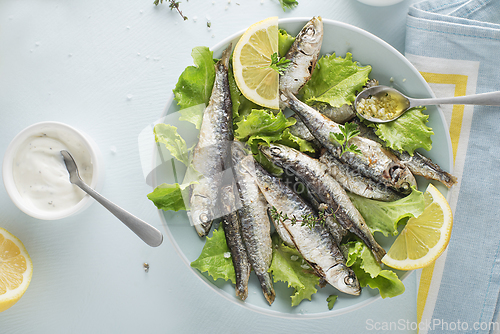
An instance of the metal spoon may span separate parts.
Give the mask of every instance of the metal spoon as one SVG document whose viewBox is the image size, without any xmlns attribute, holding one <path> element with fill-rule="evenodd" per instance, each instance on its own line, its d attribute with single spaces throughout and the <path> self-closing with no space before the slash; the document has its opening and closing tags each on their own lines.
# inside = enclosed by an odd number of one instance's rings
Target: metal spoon
<svg viewBox="0 0 500 334">
<path fill-rule="evenodd" d="M 354 102 L 354 107 L 358 115 L 372 122 L 379 123 L 384 123 L 392 121 L 398 118 L 408 110 L 414 107 L 420 106 L 444 104 L 484 105 L 495 106 L 500 105 L 500 91 L 472 95 L 443 98 L 434 98 L 416 99 L 408 97 L 404 95 L 396 89 L 389 87 L 380 85 L 369 88 L 359 93 Z M 393 116 L 387 119 L 382 119 L 371 116 L 363 115 L 358 109 L 358 104 L 361 99 L 365 99 L 371 96 L 380 97 L 386 94 L 389 94 L 396 101 L 398 105 Z"/>
<path fill-rule="evenodd" d="M 105 198 L 90 187 L 83 181 L 79 175 L 78 169 L 75 161 L 70 153 L 63 149 L 61 152 L 65 164 L 70 176 L 70 183 L 75 184 L 101 204 L 120 220 L 145 242 L 150 246 L 155 247 L 159 246 L 163 240 L 163 235 L 159 230 L 131 214 Z"/>
</svg>

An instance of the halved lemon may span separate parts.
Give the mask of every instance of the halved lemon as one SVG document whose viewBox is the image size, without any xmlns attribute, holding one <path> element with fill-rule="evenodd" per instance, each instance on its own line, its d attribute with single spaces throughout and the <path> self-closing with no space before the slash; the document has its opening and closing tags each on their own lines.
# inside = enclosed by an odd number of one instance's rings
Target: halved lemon
<svg viewBox="0 0 500 334">
<path fill-rule="evenodd" d="M 239 40 L 233 52 L 233 70 L 236 83 L 241 92 L 246 98 L 255 103 L 264 107 L 275 109 L 279 109 L 279 73 L 275 70 L 269 67 L 272 62 L 271 56 L 278 51 L 278 17 L 271 17 L 258 22 L 249 27 Z"/>
<path fill-rule="evenodd" d="M 3 228 L 0 228 L 0 312 L 4 311 L 12 306 L 20 299 L 27 289 L 30 283 L 32 276 L 33 268 L 31 260 L 22 242 L 16 237 Z"/>
<path fill-rule="evenodd" d="M 446 248 L 449 242 L 451 234 L 453 222 L 452 212 L 447 201 L 435 186 L 430 183 L 424 194 L 425 204 L 425 208 L 421 215 L 415 218 L 410 218 L 401 233 L 396 239 L 386 255 L 382 258 L 382 262 L 388 266 L 396 269 L 405 270 L 411 270 L 426 267 L 438 258 Z"/>
</svg>

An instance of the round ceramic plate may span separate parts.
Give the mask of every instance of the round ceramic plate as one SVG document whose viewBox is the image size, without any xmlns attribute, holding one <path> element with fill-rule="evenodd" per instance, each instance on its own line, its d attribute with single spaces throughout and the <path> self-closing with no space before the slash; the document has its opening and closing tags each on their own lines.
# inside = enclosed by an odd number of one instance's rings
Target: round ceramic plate
<svg viewBox="0 0 500 334">
<path fill-rule="evenodd" d="M 400 2 L 403 0 L 357 0 L 365 4 L 373 6 L 378 6 L 380 7 L 385 6 L 389 6 Z"/>
<path fill-rule="evenodd" d="M 187 218 L 186 212 L 160 211 L 160 216 L 164 224 L 168 236 L 180 256 L 193 273 L 205 282 L 207 289 L 214 289 L 221 297 L 226 298 L 243 307 L 270 315 L 285 317 L 325 317 L 353 311 L 379 298 L 378 290 L 364 287 L 360 296 L 352 296 L 341 293 L 331 286 L 320 288 L 311 301 L 305 300 L 295 307 L 291 307 L 290 297 L 294 291 L 281 282 L 275 284 L 276 298 L 273 304 L 269 306 L 263 296 L 257 279 L 253 273 L 250 280 L 248 298 L 243 302 L 235 297 L 234 285 L 221 279 L 215 281 L 205 273 L 201 273 L 189 265 L 199 257 L 205 242 L 205 238 L 200 238 Z M 423 78 L 404 56 L 384 41 L 361 29 L 344 23 L 324 19 L 324 38 L 321 51 L 322 55 L 334 53 L 344 58 L 347 52 L 352 53 L 353 59 L 363 65 L 372 65 L 371 78 L 375 78 L 385 85 L 394 86 L 410 96 L 417 97 L 433 97 L 432 91 Z M 432 151 L 423 153 L 451 173 L 452 165 L 451 144 L 443 113 L 435 107 L 428 107 L 427 111 L 430 115 L 428 124 L 434 131 Z M 166 183 L 182 182 L 185 166 L 162 154 L 154 162 L 155 169 L 152 178 L 153 186 Z M 165 123 L 169 123 L 177 127 L 180 135 L 186 140 L 189 147 L 197 141 L 197 131 L 190 123 L 180 121 L 174 116 L 178 108 L 172 96 L 163 114 Z M 278 24 L 292 35 L 296 35 L 310 18 L 281 19 Z M 234 46 L 243 32 L 239 31 L 213 47 L 214 57 L 220 57 L 223 49 L 232 41 Z M 331 293 L 339 296 L 332 310 L 328 310 L 326 299 Z M 382 246 L 388 249 L 394 240 L 382 237 L 378 239 Z M 424 190 L 429 182 L 422 178 L 417 178 L 420 190 Z M 441 192 L 446 196 L 447 192 L 446 187 L 436 184 Z M 404 280 L 408 273 L 397 272 Z"/>
</svg>

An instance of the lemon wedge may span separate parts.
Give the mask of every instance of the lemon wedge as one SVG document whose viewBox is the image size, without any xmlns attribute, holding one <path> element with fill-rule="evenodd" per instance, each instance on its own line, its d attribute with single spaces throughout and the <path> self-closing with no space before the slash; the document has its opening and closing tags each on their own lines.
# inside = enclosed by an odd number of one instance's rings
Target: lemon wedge
<svg viewBox="0 0 500 334">
<path fill-rule="evenodd" d="M 30 283 L 32 276 L 33 268 L 31 260 L 24 246 L 20 240 L 3 228 L 0 228 L 0 312 L 4 311 L 12 306 L 20 299 L 27 289 Z"/>
<path fill-rule="evenodd" d="M 410 218 L 401 233 L 396 239 L 386 255 L 382 258 L 382 262 L 388 266 L 396 269 L 405 270 L 411 270 L 426 267 L 438 258 L 446 248 L 449 242 L 451 234 L 453 222 L 452 212 L 447 201 L 435 186 L 430 183 L 424 194 L 425 204 L 425 208 L 421 215 L 415 218 Z"/>
<path fill-rule="evenodd" d="M 268 66 L 273 62 L 271 56 L 278 51 L 278 17 L 271 17 L 254 24 L 248 28 L 238 41 L 233 52 L 233 70 L 236 83 L 242 94 L 251 101 L 261 106 L 273 109 L 279 109 L 279 73 Z"/>
</svg>

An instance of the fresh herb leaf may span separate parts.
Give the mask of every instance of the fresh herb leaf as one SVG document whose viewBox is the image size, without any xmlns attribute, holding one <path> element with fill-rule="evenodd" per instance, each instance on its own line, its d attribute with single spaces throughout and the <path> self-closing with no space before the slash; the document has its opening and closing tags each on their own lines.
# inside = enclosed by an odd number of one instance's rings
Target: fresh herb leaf
<svg viewBox="0 0 500 334">
<path fill-rule="evenodd" d="M 342 133 L 338 133 L 330 132 L 330 140 L 333 142 L 337 142 L 341 147 L 341 156 L 346 152 L 351 152 L 356 154 L 360 154 L 362 153 L 356 145 L 354 144 L 347 146 L 348 141 L 353 138 L 357 136 L 361 132 L 357 129 L 357 125 L 354 123 L 347 123 L 344 125 L 338 125 Z"/>
<path fill-rule="evenodd" d="M 338 295 L 329 295 L 331 296 L 327 297 L 328 307 L 330 311 L 333 307 L 338 297 Z"/>
<path fill-rule="evenodd" d="M 169 8 L 172 10 L 177 10 L 177 11 L 181 16 L 183 19 L 184 20 L 188 20 L 187 16 L 183 15 L 184 14 L 180 11 L 179 6 L 180 2 L 179 1 L 169 0 L 164 0 L 169 3 Z M 154 3 L 155 6 L 157 6 L 161 3 L 163 3 L 163 0 L 155 0 Z"/>
<path fill-rule="evenodd" d="M 268 67 L 273 69 L 279 73 L 281 75 L 283 75 L 290 64 L 291 60 L 287 59 L 283 57 L 279 57 L 277 52 L 276 52 L 271 55 L 271 63 Z"/>
<path fill-rule="evenodd" d="M 327 217 L 335 216 L 334 212 L 330 209 L 322 210 L 318 211 L 318 216 L 311 214 L 303 215 L 299 218 L 293 215 L 289 217 L 286 213 L 278 211 L 276 207 L 272 206 L 269 211 L 272 218 L 274 222 L 279 224 L 289 220 L 292 225 L 299 223 L 303 226 L 307 226 L 312 229 L 318 224 L 325 226 Z"/>
<path fill-rule="evenodd" d="M 279 0 L 282 7 L 283 11 L 286 11 L 286 9 L 291 9 L 295 8 L 298 4 L 299 3 L 295 0 Z"/>
</svg>

